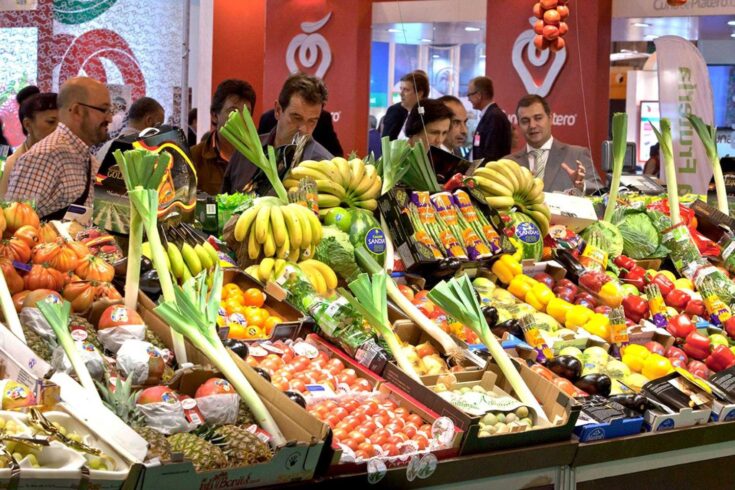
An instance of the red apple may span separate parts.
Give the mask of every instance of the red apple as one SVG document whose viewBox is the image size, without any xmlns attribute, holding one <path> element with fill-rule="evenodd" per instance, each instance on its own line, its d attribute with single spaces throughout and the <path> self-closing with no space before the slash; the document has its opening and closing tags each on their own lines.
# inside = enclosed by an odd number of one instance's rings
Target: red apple
<svg viewBox="0 0 735 490">
<path fill-rule="evenodd" d="M 612 308 L 608 306 L 604 305 L 601 305 L 594 308 L 595 313 L 599 313 L 607 315 L 611 312 Z"/>
<path fill-rule="evenodd" d="M 436 350 L 430 342 L 427 341 L 423 343 L 416 346 L 416 351 L 419 357 L 422 358 L 426 356 L 434 354 L 438 354 Z"/>
<path fill-rule="evenodd" d="M 102 314 L 98 323 L 98 330 L 129 325 L 144 325 L 144 322 L 141 316 L 134 310 L 123 305 L 111 305 Z"/>
<path fill-rule="evenodd" d="M 670 360 L 671 364 L 674 368 L 681 368 L 686 370 L 687 369 L 687 365 L 685 360 L 678 358 L 672 358 L 668 360 Z"/>
<path fill-rule="evenodd" d="M 686 354 L 683 350 L 677 347 L 672 346 L 667 349 L 664 355 L 671 360 L 678 359 L 682 360 L 685 364 L 689 362 L 688 356 Z"/>
<path fill-rule="evenodd" d="M 178 396 L 175 391 L 165 386 L 152 386 L 141 391 L 136 402 L 138 404 L 163 403 L 168 403 L 172 404 L 178 402 Z"/>
<path fill-rule="evenodd" d="M 413 289 L 406 285 L 400 284 L 402 285 L 398 285 L 398 288 L 401 293 L 410 301 L 414 299 L 414 293 Z"/>
<path fill-rule="evenodd" d="M 557 282 L 557 286 L 566 287 L 576 290 L 577 289 L 577 285 L 569 279 L 567 278 L 563 278 L 558 281 Z"/>
<path fill-rule="evenodd" d="M 651 352 L 663 356 L 665 352 L 665 347 L 664 349 L 663 345 L 658 342 L 654 341 L 650 341 L 643 345 Z"/>
<path fill-rule="evenodd" d="M 588 299 L 583 297 L 578 297 L 574 302 L 574 304 L 584 306 L 588 308 L 593 309 L 595 308 L 595 304 Z"/>
<path fill-rule="evenodd" d="M 731 317 L 726 320 L 724 325 L 724 329 L 727 334 L 731 339 L 735 339 L 735 317 Z"/>
<path fill-rule="evenodd" d="M 209 379 L 199 386 L 195 393 L 195 398 L 197 398 L 221 394 L 234 394 L 235 390 L 232 386 L 226 379 L 215 377 Z"/>
<path fill-rule="evenodd" d="M 552 276 L 544 272 L 539 272 L 533 276 L 534 279 L 545 284 L 551 289 L 553 289 L 555 285 L 555 281 Z"/>
<path fill-rule="evenodd" d="M 711 372 L 707 366 L 703 362 L 696 360 L 691 360 L 687 365 L 687 370 L 691 373 L 704 379 L 708 379 L 711 374 Z"/>
</svg>

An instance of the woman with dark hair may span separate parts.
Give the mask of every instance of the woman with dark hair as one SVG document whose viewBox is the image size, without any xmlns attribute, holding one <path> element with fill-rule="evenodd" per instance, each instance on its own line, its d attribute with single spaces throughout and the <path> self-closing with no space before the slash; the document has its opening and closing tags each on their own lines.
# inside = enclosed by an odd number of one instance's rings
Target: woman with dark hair
<svg viewBox="0 0 735 490">
<path fill-rule="evenodd" d="M 443 103 L 434 99 L 425 99 L 414 106 L 409 113 L 405 125 L 405 133 L 409 140 L 409 144 L 415 145 L 417 141 L 422 141 L 424 146 L 428 152 L 429 146 L 435 146 L 440 147 L 449 131 L 453 112 Z"/>
<path fill-rule="evenodd" d="M 19 117 L 26 139 L 6 161 L 2 176 L 0 180 L 0 198 L 4 198 L 7 191 L 9 176 L 15 162 L 20 156 L 26 152 L 35 144 L 53 132 L 58 124 L 57 93 L 38 93 L 24 99 L 20 105 L 19 112 Z"/>
</svg>

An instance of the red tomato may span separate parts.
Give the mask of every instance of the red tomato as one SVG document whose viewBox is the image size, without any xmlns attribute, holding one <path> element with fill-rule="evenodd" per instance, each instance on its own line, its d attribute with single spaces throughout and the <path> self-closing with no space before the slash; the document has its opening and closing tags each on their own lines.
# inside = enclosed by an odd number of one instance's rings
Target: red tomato
<svg viewBox="0 0 735 490">
<path fill-rule="evenodd" d="M 389 456 L 395 456 L 399 454 L 399 450 L 396 444 L 394 443 L 390 443 L 390 442 L 381 445 L 384 452 Z"/>
<path fill-rule="evenodd" d="M 424 424 L 419 426 L 418 432 L 420 433 L 424 433 L 427 437 L 431 435 L 432 429 L 430 424 Z"/>
<path fill-rule="evenodd" d="M 274 376 L 272 379 L 272 384 L 278 389 L 282 391 L 286 391 L 288 390 L 290 386 L 289 381 L 285 378 L 281 376 Z"/>
<path fill-rule="evenodd" d="M 429 443 L 428 439 L 426 437 L 419 435 L 418 435 L 413 438 L 413 442 L 414 441 L 418 444 L 419 450 L 422 450 L 428 447 Z"/>
<path fill-rule="evenodd" d="M 372 391 L 372 385 L 370 381 L 364 378 L 358 378 L 352 386 L 354 390 L 359 391 Z"/>
<path fill-rule="evenodd" d="M 371 428 L 364 425 L 360 425 L 357 429 L 358 433 L 359 432 L 366 437 L 369 437 L 374 431 L 375 430 Z"/>
<path fill-rule="evenodd" d="M 315 369 L 321 369 L 327 366 L 327 364 L 324 360 L 320 358 L 317 358 L 312 360 L 310 364 L 310 368 Z"/>
<path fill-rule="evenodd" d="M 395 434 L 402 432 L 403 428 L 403 424 L 398 424 L 394 422 L 392 422 L 385 426 L 385 427 L 390 433 Z"/>
<path fill-rule="evenodd" d="M 403 432 L 409 439 L 413 439 L 417 434 L 417 430 L 416 427 L 412 424 L 408 424 L 403 427 Z"/>
<path fill-rule="evenodd" d="M 373 444 L 368 441 L 361 443 L 358 447 L 358 452 L 361 451 L 365 452 L 368 456 L 368 457 L 372 457 L 375 453 L 375 448 L 374 450 Z"/>
<path fill-rule="evenodd" d="M 356 451 L 359 446 L 360 442 L 356 440 L 349 438 L 339 441 L 343 444 L 347 445 L 351 450 Z"/>
<path fill-rule="evenodd" d="M 342 404 L 342 406 L 350 412 L 352 412 L 360 406 L 360 402 L 354 399 L 345 399 Z"/>
<path fill-rule="evenodd" d="M 289 382 L 289 385 L 292 390 L 304 393 L 306 392 L 306 386 L 303 380 L 298 379 L 294 379 Z"/>
<path fill-rule="evenodd" d="M 406 418 L 407 423 L 410 423 L 414 425 L 418 428 L 421 428 L 424 424 L 424 422 L 422 418 L 417 414 L 409 414 Z M 426 425 L 430 428 L 430 426 Z"/>
<path fill-rule="evenodd" d="M 379 413 L 378 415 L 373 416 L 372 421 L 378 426 L 383 427 L 389 423 L 390 423 L 390 418 L 387 414 L 383 413 Z"/>
<path fill-rule="evenodd" d="M 336 401 L 332 400 L 327 400 L 323 402 L 323 405 L 330 410 L 331 410 L 335 409 L 338 405 Z"/>
<path fill-rule="evenodd" d="M 337 424 L 340 422 L 339 418 L 333 415 L 327 415 L 325 419 L 325 421 L 332 429 L 336 428 Z"/>
<path fill-rule="evenodd" d="M 347 437 L 349 432 L 346 430 L 339 427 L 339 425 L 334 429 L 333 430 L 333 436 L 334 440 L 338 442 L 343 440 Z"/>
<path fill-rule="evenodd" d="M 397 445 L 402 443 L 406 441 L 407 439 L 405 435 L 403 433 L 399 432 L 394 432 L 392 436 L 388 438 L 388 442 Z"/>
<path fill-rule="evenodd" d="M 381 408 L 385 410 L 393 410 L 397 407 L 396 403 L 390 400 L 387 400 L 380 404 Z"/>
<path fill-rule="evenodd" d="M 343 420 L 342 418 L 342 424 L 343 422 L 348 429 L 348 431 L 352 431 L 359 423 L 359 422 L 354 416 L 350 415 L 346 416 Z"/>
<path fill-rule="evenodd" d="M 336 379 L 339 384 L 345 384 L 349 386 L 351 386 L 355 383 L 356 379 L 356 375 L 347 373 L 346 374 L 344 370 L 336 375 Z"/>
<path fill-rule="evenodd" d="M 356 452 L 355 450 L 355 455 L 356 459 L 364 459 L 362 460 L 369 459 L 371 456 L 369 454 L 362 450 L 357 450 Z"/>
<path fill-rule="evenodd" d="M 324 362 L 328 362 L 330 358 L 329 354 L 323 351 L 319 351 L 318 355 L 317 353 L 317 358 L 319 358 L 323 360 Z"/>
<path fill-rule="evenodd" d="M 367 438 L 366 436 L 357 430 L 354 430 L 349 433 L 349 437 L 351 440 L 355 440 L 359 443 L 357 444 L 364 442 Z"/>
<path fill-rule="evenodd" d="M 337 358 L 331 358 L 333 359 L 329 359 L 326 363 L 327 367 L 330 367 L 339 368 L 340 371 L 344 369 L 345 369 L 345 367 L 344 363 L 341 359 Z"/>
<path fill-rule="evenodd" d="M 331 413 L 336 416 L 341 420 L 345 418 L 349 413 L 348 410 L 342 407 L 338 407 L 333 410 L 332 411 Z"/>
<path fill-rule="evenodd" d="M 374 415 L 378 413 L 379 408 L 378 403 L 372 400 L 368 400 L 363 406 L 365 407 L 365 413 L 369 415 Z"/>
<path fill-rule="evenodd" d="M 394 411 L 395 415 L 399 417 L 404 418 L 409 414 L 409 410 L 407 408 L 403 407 L 397 407 Z"/>
<path fill-rule="evenodd" d="M 387 434 L 383 432 L 378 432 L 383 429 L 377 429 L 369 438 L 369 440 L 374 444 L 379 445 L 381 446 L 387 442 L 389 438 L 388 434 Z"/>
<path fill-rule="evenodd" d="M 422 290 L 420 291 L 414 295 L 414 303 L 417 302 L 422 302 L 420 301 L 428 300 L 428 295 L 429 291 L 427 290 Z"/>
</svg>

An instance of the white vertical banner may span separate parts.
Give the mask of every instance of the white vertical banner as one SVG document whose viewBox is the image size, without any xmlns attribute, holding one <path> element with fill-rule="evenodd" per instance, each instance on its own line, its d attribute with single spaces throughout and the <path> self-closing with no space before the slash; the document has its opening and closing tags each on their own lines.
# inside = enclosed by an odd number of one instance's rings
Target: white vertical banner
<svg viewBox="0 0 735 490">
<path fill-rule="evenodd" d="M 673 149 L 677 180 L 680 194 L 691 192 L 699 194 L 706 194 L 713 173 L 702 144 L 693 128 L 686 118 L 689 113 L 697 115 L 707 124 L 712 125 L 714 120 L 713 97 L 706 63 L 699 50 L 689 41 L 677 36 L 662 36 L 655 40 L 659 85 L 660 116 L 671 121 Z M 664 166 L 661 164 L 661 176 L 664 177 Z"/>
</svg>

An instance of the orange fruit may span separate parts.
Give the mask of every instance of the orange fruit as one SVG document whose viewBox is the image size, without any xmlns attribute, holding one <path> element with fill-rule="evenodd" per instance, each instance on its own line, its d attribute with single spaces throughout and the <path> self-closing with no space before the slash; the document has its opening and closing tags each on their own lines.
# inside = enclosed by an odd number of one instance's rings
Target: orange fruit
<svg viewBox="0 0 735 490">
<path fill-rule="evenodd" d="M 264 324 L 269 315 L 266 311 L 256 307 L 247 307 L 244 312 L 245 317 L 249 326 L 263 327 Z"/>
<path fill-rule="evenodd" d="M 244 315 L 248 307 L 236 301 L 228 300 L 225 305 L 225 308 L 228 314 L 231 315 L 235 313 L 239 313 Z"/>
<path fill-rule="evenodd" d="M 233 323 L 229 325 L 228 338 L 239 340 L 247 339 L 246 327 L 239 324 Z"/>
<path fill-rule="evenodd" d="M 262 307 L 265 302 L 266 297 L 263 292 L 256 288 L 248 288 L 244 293 L 244 299 L 243 304 L 249 306 Z"/>
<path fill-rule="evenodd" d="M 263 338 L 264 334 L 263 329 L 258 326 L 254 325 L 249 325 L 245 328 L 246 334 L 246 339 L 254 339 Z"/>
<path fill-rule="evenodd" d="M 227 283 L 229 284 L 225 284 L 222 288 L 222 299 L 228 299 L 232 293 L 242 293 L 241 289 L 237 284 L 233 283 Z"/>
<path fill-rule="evenodd" d="M 266 333 L 266 334 L 270 335 L 275 327 L 277 325 L 283 322 L 283 320 L 277 316 L 269 316 L 266 320 L 264 326 Z"/>
</svg>

